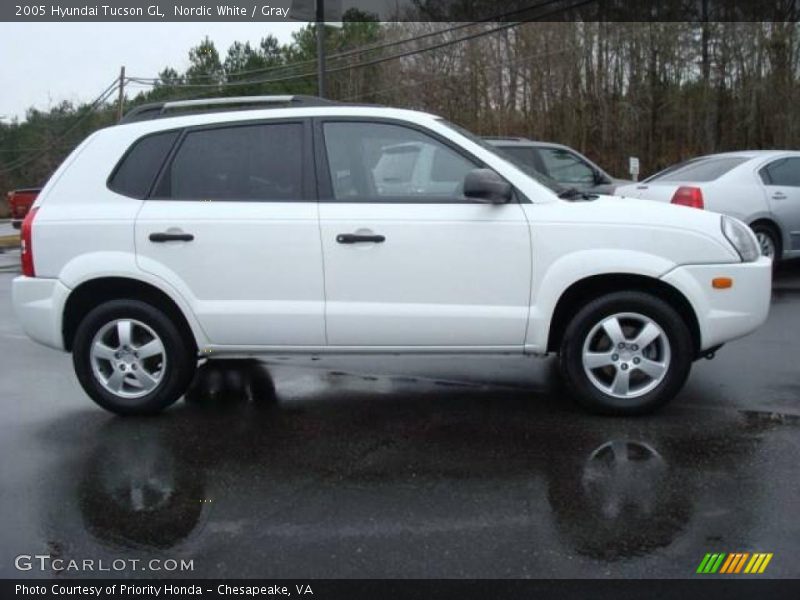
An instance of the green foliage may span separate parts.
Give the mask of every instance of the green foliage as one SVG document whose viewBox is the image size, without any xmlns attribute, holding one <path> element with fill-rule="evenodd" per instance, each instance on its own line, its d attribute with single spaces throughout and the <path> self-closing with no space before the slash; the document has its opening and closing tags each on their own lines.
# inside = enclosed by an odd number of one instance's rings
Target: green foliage
<svg viewBox="0 0 800 600">
<path fill-rule="evenodd" d="M 484 23 L 388 48 L 373 47 L 448 28 L 449 24 L 416 22 L 382 24 L 353 9 L 344 14 L 343 27 L 325 26 L 329 97 L 345 101 L 371 102 L 430 111 L 482 134 L 519 135 L 565 143 L 579 148 L 618 175 L 624 175 L 628 155 L 640 156 L 645 174 L 691 156 L 722 150 L 747 148 L 798 147 L 800 139 L 800 25 L 793 22 L 704 22 L 530 22 L 504 31 L 374 65 L 362 64 L 492 28 L 498 23 Z M 285 45 L 269 34 L 258 43 L 236 42 L 222 54 L 207 37 L 189 51 L 189 67 L 183 73 L 167 65 L 154 81 L 127 84 L 124 110 L 143 103 L 195 97 L 316 93 L 316 24 L 307 24 Z M 116 121 L 116 94 L 97 107 L 63 102 L 46 111 L 30 109 L 24 121 L 0 122 L 0 191 L 43 183 L 73 147 L 93 131 Z M 418 8 L 433 13 L 440 9 L 438 0 L 419 0 Z"/>
</svg>

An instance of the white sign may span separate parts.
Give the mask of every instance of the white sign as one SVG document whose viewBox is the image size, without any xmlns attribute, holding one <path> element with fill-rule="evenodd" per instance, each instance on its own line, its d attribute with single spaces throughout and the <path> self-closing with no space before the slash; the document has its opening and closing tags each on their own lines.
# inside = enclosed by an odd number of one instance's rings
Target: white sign
<svg viewBox="0 0 800 600">
<path fill-rule="evenodd" d="M 316 4 L 317 0 L 292 0 L 289 14 L 289 18 L 294 20 L 312 22 L 316 22 Z M 329 25 L 336 25 L 340 23 L 342 19 L 342 0 L 324 0 L 324 22 Z"/>
<path fill-rule="evenodd" d="M 638 157 L 629 157 L 629 172 L 634 181 L 636 181 L 640 171 L 640 162 Z"/>
</svg>

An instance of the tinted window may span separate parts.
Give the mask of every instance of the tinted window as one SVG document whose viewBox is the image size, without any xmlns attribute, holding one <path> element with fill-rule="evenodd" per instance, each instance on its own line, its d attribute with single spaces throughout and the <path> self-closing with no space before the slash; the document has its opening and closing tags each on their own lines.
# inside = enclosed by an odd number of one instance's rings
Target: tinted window
<svg viewBox="0 0 800 600">
<path fill-rule="evenodd" d="M 541 147 L 538 151 L 548 175 L 553 179 L 561 183 L 576 184 L 593 184 L 595 180 L 595 174 L 594 169 L 573 153 L 560 148 L 547 148 Z"/>
<path fill-rule="evenodd" d="M 187 134 L 159 185 L 158 197 L 175 199 L 244 201 L 255 200 L 289 201 L 302 199 L 302 177 L 303 125 L 299 123 L 277 123 L 273 124 L 246 125 L 194 131 Z"/>
<path fill-rule="evenodd" d="M 774 185 L 796 187 L 800 187 L 800 158 L 783 158 L 775 161 L 769 164 L 761 170 L 762 180 L 768 185 Z"/>
<path fill-rule="evenodd" d="M 519 146 L 498 146 L 503 152 L 511 157 L 516 164 L 521 164 L 535 169 L 542 173 L 543 169 L 541 161 L 533 147 Z"/>
<path fill-rule="evenodd" d="M 390 124 L 342 122 L 324 124 L 325 143 L 334 198 L 338 200 L 357 201 L 370 201 L 383 198 L 400 200 L 431 199 L 463 199 L 461 191 L 465 175 L 476 166 L 473 162 L 433 138 L 414 129 Z"/>
<path fill-rule="evenodd" d="M 679 182 L 709 182 L 717 179 L 739 165 L 749 160 L 743 157 L 721 157 L 717 158 L 695 159 L 687 162 L 676 168 L 669 169 L 647 180 L 648 181 Z"/>
<path fill-rule="evenodd" d="M 144 198 L 148 193 L 169 151 L 178 135 L 178 131 L 171 131 L 147 136 L 136 141 L 122 159 L 109 181 L 109 188 L 118 193 L 137 198 Z"/>
</svg>

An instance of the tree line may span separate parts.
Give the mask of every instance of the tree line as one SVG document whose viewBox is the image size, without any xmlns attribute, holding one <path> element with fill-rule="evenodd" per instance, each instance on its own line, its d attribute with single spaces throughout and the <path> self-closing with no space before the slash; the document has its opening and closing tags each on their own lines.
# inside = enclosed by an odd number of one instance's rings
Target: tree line
<svg viewBox="0 0 800 600">
<path fill-rule="evenodd" d="M 341 28 L 327 28 L 327 52 L 331 55 L 328 94 L 332 99 L 413 108 L 435 113 L 480 134 L 521 136 L 573 145 L 618 176 L 626 176 L 628 156 L 639 156 L 645 175 L 692 156 L 726 150 L 800 147 L 800 26 L 795 22 L 535 22 L 500 28 L 490 21 L 459 28 L 450 23 L 379 23 L 361 15 L 350 15 Z M 296 32 L 289 43 L 281 44 L 269 34 L 257 45 L 237 41 L 222 55 L 208 38 L 188 51 L 188 67 L 183 72 L 169 66 L 151 80 L 130 80 L 126 85 L 125 109 L 144 103 L 178 98 L 229 95 L 315 93 L 315 28 L 311 24 Z M 79 141 L 95 130 L 116 121 L 115 95 L 96 108 L 64 102 L 46 111 L 29 109 L 24 120 L 0 124 L 0 190 L 42 183 Z"/>
</svg>

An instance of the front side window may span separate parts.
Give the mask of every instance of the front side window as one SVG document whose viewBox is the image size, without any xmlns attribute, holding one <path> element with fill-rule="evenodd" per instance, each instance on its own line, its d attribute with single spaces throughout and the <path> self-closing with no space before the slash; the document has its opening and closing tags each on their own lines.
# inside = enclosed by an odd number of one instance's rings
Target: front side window
<svg viewBox="0 0 800 600">
<path fill-rule="evenodd" d="M 766 166 L 761 171 L 762 179 L 766 185 L 784 186 L 793 187 L 800 187 L 800 158 L 783 158 L 772 162 Z"/>
<path fill-rule="evenodd" d="M 538 151 L 548 175 L 553 179 L 561 183 L 572 184 L 593 184 L 595 181 L 595 173 L 594 169 L 573 153 L 560 148 L 555 148 L 539 147 Z"/>
<path fill-rule="evenodd" d="M 171 164 L 161 179 L 156 192 L 156 197 L 180 200 L 266 201 L 297 201 L 303 199 L 302 173 L 303 155 L 303 125 L 299 123 L 276 123 L 272 124 L 242 125 L 192 131 L 185 136 Z"/>
<path fill-rule="evenodd" d="M 324 124 L 325 147 L 334 199 L 341 201 L 438 201 L 463 199 L 463 182 L 468 172 L 478 166 L 473 162 L 434 138 L 409 127 L 383 123 L 343 122 L 329 122 Z"/>
</svg>

